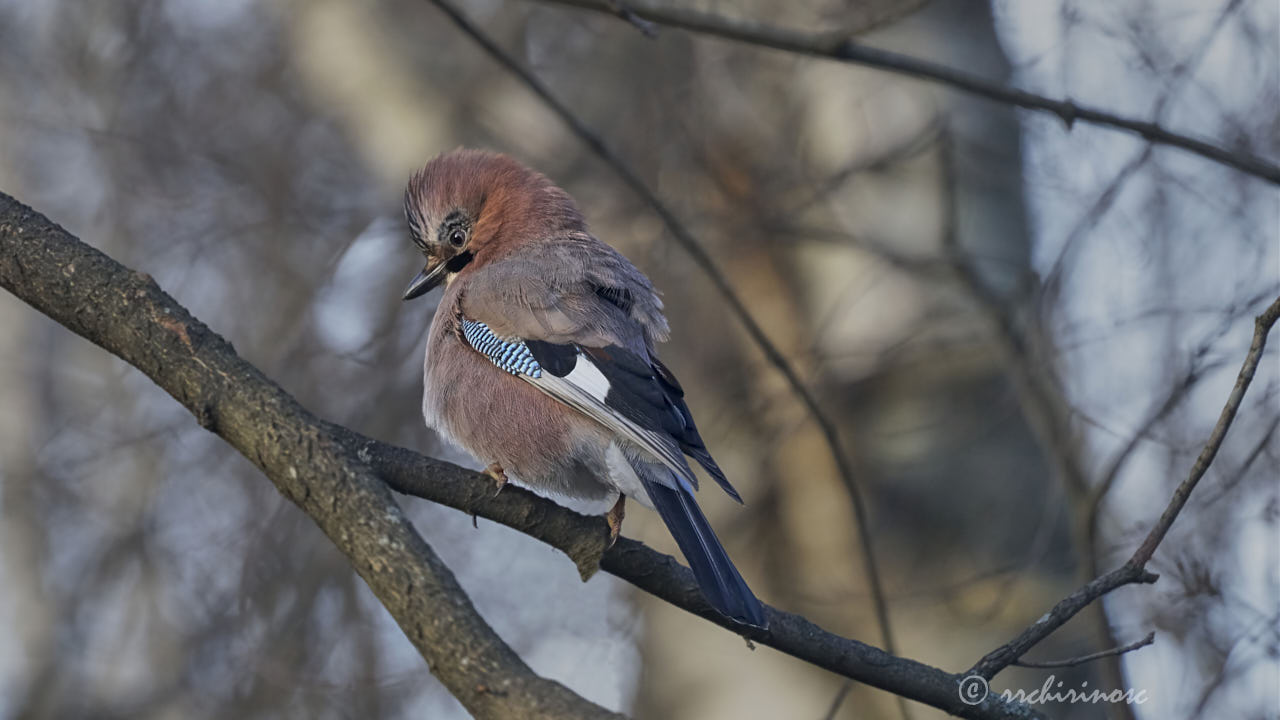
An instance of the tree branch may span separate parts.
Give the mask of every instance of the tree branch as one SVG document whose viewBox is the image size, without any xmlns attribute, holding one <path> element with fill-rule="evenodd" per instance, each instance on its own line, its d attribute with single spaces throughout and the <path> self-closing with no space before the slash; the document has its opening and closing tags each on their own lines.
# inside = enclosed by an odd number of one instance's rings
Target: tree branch
<svg viewBox="0 0 1280 720">
<path fill-rule="evenodd" d="M 691 571 L 673 558 L 623 536 L 607 551 L 608 528 L 602 516 L 583 516 L 511 484 L 494 496 L 491 482 L 483 474 L 374 440 L 338 427 L 346 443 L 395 490 L 448 506 L 510 527 L 563 551 L 577 566 L 585 579 L 598 567 L 675 606 L 751 640 L 837 674 L 963 717 L 980 718 L 1009 717 L 1026 718 L 1041 717 L 1025 706 L 1001 701 L 996 695 L 981 705 L 969 706 L 961 702 L 958 692 L 959 676 L 825 631 L 805 618 L 765 605 L 769 629 L 763 631 L 738 625 L 720 615 L 706 604 Z"/>
<path fill-rule="evenodd" d="M 849 38 L 846 33 L 833 34 L 801 32 L 645 0 L 628 0 L 626 7 L 631 15 L 662 25 L 758 46 L 874 68 L 941 84 L 998 102 L 1057 116 L 1069 129 L 1079 121 L 1135 134 L 1153 143 L 1176 147 L 1274 184 L 1280 184 L 1280 166 L 1245 151 L 1232 151 L 1202 140 L 1170 131 L 1154 122 L 1136 120 L 1074 103 L 1070 100 L 1058 100 L 992 82 L 949 66 L 860 44 Z M 593 0 L 537 0 L 546 3 L 560 4 L 603 13 L 614 14 L 609 4 Z"/>
<path fill-rule="evenodd" d="M 408 522 L 386 486 L 500 522 L 560 549 L 576 563 L 585 578 L 599 567 L 672 604 L 757 642 L 838 674 L 966 718 L 1041 718 L 1038 712 L 993 694 L 978 705 L 965 705 L 958 692 L 960 676 L 829 633 L 800 616 L 766 607 L 769 630 L 748 629 L 730 622 L 706 605 L 691 572 L 673 559 L 625 537 L 605 553 L 607 526 L 601 517 L 585 517 L 513 486 L 495 496 L 481 474 L 376 441 L 315 417 L 145 276 L 130 270 L 84 244 L 33 210 L 0 192 L 0 285 L 48 316 L 138 368 L 192 412 L 199 422 L 248 457 L 340 547 L 427 661 L 430 668 L 474 715 L 481 718 L 575 718 L 618 717 L 577 697 L 561 685 L 536 676 L 485 624 L 448 570 Z"/>
<path fill-rule="evenodd" d="M 641 33 L 650 38 L 654 38 L 658 36 L 658 29 L 656 24 L 647 21 L 634 14 L 623 0 L 606 0 L 610 12 L 619 18 L 636 27 Z"/>
<path fill-rule="evenodd" d="M 193 317 L 147 275 L 129 270 L 7 195 L 0 193 L 0 285 L 44 314 L 139 369 L 189 410 L 203 427 L 220 436 L 263 471 L 283 495 L 298 505 L 348 558 L 448 690 L 478 719 L 622 718 L 579 697 L 559 683 L 539 677 L 487 626 L 448 568 L 411 525 L 387 487 L 329 425 L 319 420 L 258 370 L 238 356 L 230 344 Z"/>
<path fill-rule="evenodd" d="M 1185 505 L 1190 495 L 1215 458 L 1253 379 L 1264 350 L 1269 332 L 1280 317 L 1280 298 L 1277 298 L 1255 321 L 1254 333 L 1250 347 L 1229 397 L 1211 434 L 1192 467 L 1189 475 L 1175 491 L 1169 503 L 1144 540 L 1125 564 L 1076 590 L 1014 639 L 983 657 L 969 672 L 989 679 L 1001 670 L 1021 658 L 1028 650 L 1064 624 L 1079 611 L 1101 596 L 1125 584 L 1156 582 L 1158 576 L 1145 570 L 1146 565 Z"/>
<path fill-rule="evenodd" d="M 1075 666 L 1106 657 L 1118 656 L 1153 644 L 1156 632 L 1152 631 L 1143 638 L 1132 643 L 1102 651 L 1062 660 L 1037 662 L 1020 660 L 1013 662 L 1016 666 L 1028 668 L 1049 669 Z"/>
<path fill-rule="evenodd" d="M 1250 348 L 1227 401 L 1207 442 L 1194 463 L 1187 479 L 1183 481 L 1175 491 L 1169 504 L 1128 563 L 1134 565 L 1145 566 L 1185 505 L 1191 493 L 1207 471 L 1215 458 L 1237 414 L 1244 397 L 1254 377 L 1266 344 L 1269 333 L 1280 317 L 1280 296 L 1266 310 L 1255 319 L 1254 333 Z"/>
</svg>

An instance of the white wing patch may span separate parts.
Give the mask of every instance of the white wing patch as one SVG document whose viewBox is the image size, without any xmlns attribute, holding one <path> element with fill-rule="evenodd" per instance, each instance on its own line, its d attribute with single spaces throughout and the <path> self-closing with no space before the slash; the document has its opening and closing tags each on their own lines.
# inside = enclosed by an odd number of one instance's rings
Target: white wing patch
<svg viewBox="0 0 1280 720">
<path fill-rule="evenodd" d="M 677 443 L 666 434 L 645 429 L 606 404 L 610 383 L 589 357 L 579 352 L 573 370 L 561 378 L 545 371 L 538 377 L 518 376 L 557 400 L 579 411 L 603 425 L 624 440 L 628 441 L 689 482 L 696 482 L 696 478 Z"/>
<path fill-rule="evenodd" d="M 577 355 L 577 361 L 572 371 L 567 374 L 563 379 L 588 394 L 599 403 L 604 404 L 610 388 L 610 382 L 589 358 L 580 352 Z"/>
</svg>

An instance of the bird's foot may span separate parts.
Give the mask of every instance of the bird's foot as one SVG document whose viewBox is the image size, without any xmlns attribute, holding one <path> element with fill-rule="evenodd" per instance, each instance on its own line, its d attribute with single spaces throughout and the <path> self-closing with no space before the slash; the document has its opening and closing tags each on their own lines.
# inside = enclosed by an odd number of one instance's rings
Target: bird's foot
<svg viewBox="0 0 1280 720">
<path fill-rule="evenodd" d="M 495 462 L 487 466 L 483 472 L 488 476 L 494 480 L 496 485 L 495 496 L 506 486 L 509 481 L 502 466 L 499 463 Z"/>
<path fill-rule="evenodd" d="M 625 513 L 625 495 L 620 494 L 614 506 L 604 515 L 609 528 L 609 540 L 608 547 L 610 548 L 615 544 L 620 532 Z"/>
</svg>

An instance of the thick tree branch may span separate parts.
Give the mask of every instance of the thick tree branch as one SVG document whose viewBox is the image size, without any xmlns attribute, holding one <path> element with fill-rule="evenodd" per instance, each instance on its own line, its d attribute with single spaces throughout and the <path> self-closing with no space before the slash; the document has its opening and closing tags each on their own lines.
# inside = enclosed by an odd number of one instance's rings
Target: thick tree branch
<svg viewBox="0 0 1280 720">
<path fill-rule="evenodd" d="M 1029 718 L 1041 716 L 1028 708 L 993 697 L 976 707 L 963 704 L 957 691 L 961 677 L 826 631 L 802 617 L 766 606 L 769 628 L 765 631 L 739 626 L 707 606 L 691 572 L 673 558 L 624 537 L 606 552 L 608 528 L 602 517 L 581 515 L 510 484 L 494 496 L 491 482 L 483 475 L 339 428 L 345 441 L 397 491 L 446 505 L 521 531 L 564 552 L 587 578 L 598 567 L 669 603 L 751 640 L 851 679 L 915 700 L 963 717 L 980 718 L 1006 717 Z"/>
<path fill-rule="evenodd" d="M 1232 151 L 1186 135 L 1172 132 L 1153 122 L 1136 120 L 1063 100 L 1054 99 L 995 83 L 949 66 L 856 43 L 845 33 L 834 34 L 801 32 L 684 8 L 677 3 L 663 4 L 647 0 L 628 0 L 626 7 L 631 15 L 658 24 L 743 43 L 874 68 L 941 84 L 995 101 L 1057 116 L 1069 128 L 1078 121 L 1133 133 L 1153 143 L 1184 149 L 1212 161 L 1275 184 L 1280 184 L 1280 166 L 1245 151 Z M 599 12 L 615 14 L 609 3 L 597 0 L 538 0 Z"/>
<path fill-rule="evenodd" d="M 203 427 L 220 436 L 262 470 L 285 496 L 305 511 L 348 558 L 427 662 L 431 671 L 475 717 L 498 719 L 621 718 L 583 699 L 560 684 L 537 676 L 481 618 L 453 575 L 411 525 L 387 487 L 330 426 L 315 417 L 257 369 L 239 357 L 229 343 L 193 317 L 147 275 L 131 271 L 7 195 L 0 193 L 0 285 L 44 314 L 139 369 L 189 410 Z"/>
<path fill-rule="evenodd" d="M 1232 390 L 1209 438 L 1193 465 L 1189 475 L 1176 489 L 1169 503 L 1144 540 L 1124 565 L 1091 581 L 1071 594 L 1014 639 L 983 657 L 969 672 L 989 679 L 1001 670 L 1021 658 L 1027 651 L 1064 624 L 1079 611 L 1107 593 L 1126 584 L 1155 582 L 1159 577 L 1146 570 L 1146 565 L 1184 507 L 1192 492 L 1215 458 L 1232 424 L 1259 365 L 1269 333 L 1280 317 L 1280 298 L 1278 298 L 1256 318 L 1252 342 Z"/>
<path fill-rule="evenodd" d="M 432 500 L 515 528 L 565 552 L 586 576 L 599 567 L 668 602 L 757 642 L 841 675 L 967 718 L 1040 718 L 1036 711 L 993 695 L 976 706 L 963 703 L 958 692 L 959 676 L 829 633 L 800 616 L 767 607 L 769 629 L 763 632 L 734 625 L 706 605 L 691 572 L 673 559 L 625 537 L 605 553 L 607 529 L 602 518 L 582 516 L 513 486 L 493 497 L 491 484 L 477 473 L 370 439 L 314 417 L 145 276 L 128 270 L 7 195 L 0 193 L 0 285 L 45 314 L 138 368 L 190 410 L 204 427 L 221 436 L 264 471 L 285 495 L 299 505 L 346 554 L 427 661 L 431 669 L 473 714 L 482 718 L 616 717 L 535 674 L 484 623 L 450 573 L 407 521 L 381 479 L 400 492 Z"/>
</svg>

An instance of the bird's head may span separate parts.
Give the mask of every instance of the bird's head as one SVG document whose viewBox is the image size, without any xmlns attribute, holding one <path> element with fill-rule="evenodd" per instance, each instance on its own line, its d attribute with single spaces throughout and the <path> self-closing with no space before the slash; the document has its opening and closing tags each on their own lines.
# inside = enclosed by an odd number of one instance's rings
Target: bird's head
<svg viewBox="0 0 1280 720">
<path fill-rule="evenodd" d="M 544 176 L 503 154 L 478 150 L 460 149 L 437 156 L 410 178 L 404 198 L 405 215 L 413 242 L 426 258 L 425 267 L 415 276 L 404 293 L 404 300 L 416 299 L 442 283 L 447 284 L 467 269 L 483 266 L 521 245 L 563 233 L 585 230 L 585 222 L 570 197 Z"/>
</svg>

